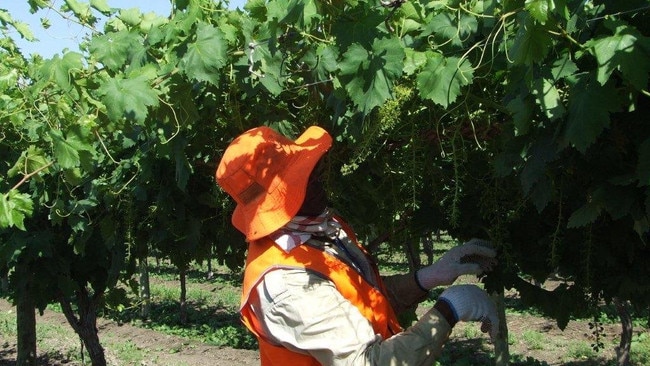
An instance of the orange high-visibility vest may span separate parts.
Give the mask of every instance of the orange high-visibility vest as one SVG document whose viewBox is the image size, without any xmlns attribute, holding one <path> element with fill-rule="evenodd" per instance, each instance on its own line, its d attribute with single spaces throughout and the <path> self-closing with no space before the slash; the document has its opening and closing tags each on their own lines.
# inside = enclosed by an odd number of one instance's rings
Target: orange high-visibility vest
<svg viewBox="0 0 650 366">
<path fill-rule="evenodd" d="M 255 334 L 259 342 L 261 366 L 280 365 L 319 365 L 315 358 L 309 355 L 294 352 L 286 348 L 275 345 L 265 339 L 259 323 L 248 302 L 251 291 L 259 284 L 265 274 L 276 269 L 293 269 L 298 268 L 311 270 L 321 274 L 332 281 L 342 296 L 352 303 L 371 324 L 376 334 L 380 334 L 384 340 L 402 330 L 395 314 L 388 300 L 385 295 L 386 291 L 383 287 L 379 289 L 369 283 L 356 271 L 344 262 L 320 249 L 305 244 L 295 247 L 288 253 L 281 249 L 270 238 L 266 237 L 249 244 L 248 253 L 243 285 L 240 311 L 243 323 Z M 378 278 L 379 274 L 375 266 L 375 271 Z"/>
</svg>

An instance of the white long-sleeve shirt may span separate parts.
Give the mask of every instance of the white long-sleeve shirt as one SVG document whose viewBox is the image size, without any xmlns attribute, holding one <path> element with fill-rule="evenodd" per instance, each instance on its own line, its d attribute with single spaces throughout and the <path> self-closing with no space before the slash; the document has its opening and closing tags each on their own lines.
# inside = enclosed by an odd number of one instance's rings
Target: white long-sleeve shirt
<svg viewBox="0 0 650 366">
<path fill-rule="evenodd" d="M 323 365 L 432 365 L 439 356 L 443 345 L 452 328 L 437 310 L 431 309 L 414 324 L 402 332 L 384 340 L 374 332 L 372 326 L 356 307 L 341 295 L 331 281 L 312 271 L 301 269 L 278 269 L 267 273 L 251 295 L 250 304 L 262 327 L 265 338 L 296 352 L 310 354 Z M 426 293 L 416 285 L 413 274 L 383 277 L 392 306 L 397 313 L 415 305 L 426 297 Z M 333 248 L 326 248 L 342 258 L 349 260 L 349 256 Z M 357 247 L 347 247 L 349 252 L 358 251 Z M 362 263 L 362 267 L 370 263 Z"/>
</svg>

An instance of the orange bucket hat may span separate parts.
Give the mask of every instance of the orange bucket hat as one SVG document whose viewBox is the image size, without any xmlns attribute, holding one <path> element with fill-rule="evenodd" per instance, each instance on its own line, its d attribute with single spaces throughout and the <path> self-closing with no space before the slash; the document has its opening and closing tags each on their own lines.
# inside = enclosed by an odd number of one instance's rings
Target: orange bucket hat
<svg viewBox="0 0 650 366">
<path fill-rule="evenodd" d="M 293 218 L 300 208 L 304 200 L 309 176 L 320 159 L 332 145 L 332 137 L 323 129 L 317 126 L 311 126 L 294 141 L 265 126 L 250 129 L 234 139 L 225 151 L 216 172 L 216 182 L 238 203 L 231 218 L 233 225 L 246 236 L 247 241 L 253 241 L 268 235 L 280 228 Z"/>
</svg>

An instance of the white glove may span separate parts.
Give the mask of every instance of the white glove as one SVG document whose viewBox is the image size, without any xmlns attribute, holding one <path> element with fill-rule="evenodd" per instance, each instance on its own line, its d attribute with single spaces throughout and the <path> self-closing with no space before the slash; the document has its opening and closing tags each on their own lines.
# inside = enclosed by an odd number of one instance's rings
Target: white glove
<svg viewBox="0 0 650 366">
<path fill-rule="evenodd" d="M 480 288 L 474 285 L 455 285 L 448 288 L 439 296 L 438 301 L 445 301 L 450 306 L 456 321 L 482 321 L 481 331 L 485 333 L 489 333 L 493 341 L 499 332 L 499 320 L 496 307 L 486 292 Z"/>
<path fill-rule="evenodd" d="M 417 271 L 416 277 L 421 287 L 428 290 L 438 286 L 443 286 L 452 284 L 460 275 L 471 274 L 479 275 L 485 272 L 491 270 L 496 263 L 496 253 L 489 241 L 477 239 L 473 239 L 446 252 L 439 260 L 432 264 Z"/>
</svg>

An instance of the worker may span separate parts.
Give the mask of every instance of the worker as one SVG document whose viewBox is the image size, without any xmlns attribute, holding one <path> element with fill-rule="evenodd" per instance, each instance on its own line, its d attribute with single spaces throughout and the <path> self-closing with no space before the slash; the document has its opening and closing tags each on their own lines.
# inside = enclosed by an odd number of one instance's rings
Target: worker
<svg viewBox="0 0 650 366">
<path fill-rule="evenodd" d="M 455 324 L 460 321 L 481 321 L 481 330 L 495 337 L 500 326 L 495 306 L 485 291 L 474 284 L 452 285 L 459 275 L 480 274 L 491 269 L 496 262 L 494 249 L 471 241 L 450 249 L 436 262 L 411 273 L 383 277 L 373 260 L 360 244 L 350 226 L 330 208 L 317 166 L 332 145 L 332 136 L 320 126 L 310 126 L 295 141 L 268 127 L 262 126 L 248 130 L 233 140 L 224 152 L 216 172 L 216 181 L 236 202 L 231 222 L 245 237 L 248 247 L 242 291 L 240 312 L 245 325 L 258 339 L 261 365 L 434 365 Z M 413 324 L 403 330 L 396 315 L 413 308 L 427 298 L 431 289 L 449 285 L 436 300 L 434 305 Z"/>
</svg>

